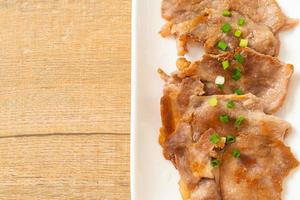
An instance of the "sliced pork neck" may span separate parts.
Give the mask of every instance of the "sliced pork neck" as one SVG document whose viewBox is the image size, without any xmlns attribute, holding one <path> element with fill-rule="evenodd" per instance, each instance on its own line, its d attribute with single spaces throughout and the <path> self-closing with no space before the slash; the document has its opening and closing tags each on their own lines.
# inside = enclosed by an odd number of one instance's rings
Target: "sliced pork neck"
<svg viewBox="0 0 300 200">
<path fill-rule="evenodd" d="M 284 179 L 289 173 L 293 169 L 299 165 L 299 163 L 291 153 L 289 148 L 285 146 L 282 142 L 267 136 L 251 135 L 242 135 L 237 138 L 235 143 L 230 145 L 224 150 L 219 171 L 219 177 L 212 179 L 201 179 L 195 188 L 190 190 L 186 187 L 182 188 L 182 193 L 186 195 L 183 199 L 186 200 L 241 200 L 281 200 L 282 187 Z M 236 158 L 231 154 L 238 149 L 241 153 L 240 158 Z"/>
<path fill-rule="evenodd" d="M 190 41 L 195 41 L 200 43 L 204 48 L 207 53 L 216 54 L 224 53 L 218 46 L 218 42 L 223 41 L 228 45 L 226 51 L 232 50 L 240 45 L 240 38 L 248 39 L 248 46 L 261 53 L 273 56 L 278 55 L 279 49 L 279 42 L 276 35 L 280 29 L 292 27 L 297 24 L 297 20 L 293 20 L 285 16 L 282 12 L 275 0 L 217 0 L 213 1 L 209 0 L 164 0 L 162 4 L 162 16 L 169 21 L 161 30 L 161 36 L 166 37 L 174 34 L 177 39 L 178 47 L 178 55 L 184 55 L 187 51 L 186 44 Z M 231 27 L 228 32 L 223 32 L 222 27 L 227 22 Z M 223 16 L 222 13 L 225 10 L 230 10 L 230 16 Z M 241 31 L 240 35 L 234 35 L 237 30 Z M 245 23 L 239 24 L 241 18 L 245 20 Z"/>
<path fill-rule="evenodd" d="M 241 48 L 233 52 L 220 55 L 211 55 L 207 54 L 203 56 L 202 60 L 191 63 L 182 58 L 179 59 L 177 63 L 178 70 L 169 76 L 160 71 L 166 82 L 164 89 L 164 94 L 161 100 L 161 107 L 163 120 L 172 120 L 174 125 L 177 120 L 182 114 L 189 103 L 189 99 L 191 95 L 206 95 L 204 96 L 227 94 L 232 94 L 236 92 L 247 93 L 251 93 L 260 98 L 265 112 L 269 114 L 277 111 L 283 103 L 287 93 L 288 85 L 290 79 L 293 72 L 293 66 L 289 64 L 284 64 L 276 58 L 258 53 L 248 48 Z M 218 77 L 225 80 L 222 85 L 216 84 Z M 221 64 L 226 61 L 228 65 L 226 69 Z M 173 131 L 175 126 L 170 126 L 167 131 Z M 239 54 L 239 59 L 236 58 Z"/>
<path fill-rule="evenodd" d="M 223 200 L 271 200 L 281 200 L 281 196 L 283 180 L 293 168 L 297 167 L 299 163 L 291 153 L 290 148 L 285 146 L 282 141 L 263 135 L 257 135 L 253 136 L 247 135 L 238 136 L 235 143 L 229 146 L 225 151 L 222 158 L 222 164 L 220 168 L 220 187 L 221 195 Z M 240 158 L 238 159 L 232 156 L 232 151 L 236 150 L 237 148 L 241 153 Z"/>
</svg>

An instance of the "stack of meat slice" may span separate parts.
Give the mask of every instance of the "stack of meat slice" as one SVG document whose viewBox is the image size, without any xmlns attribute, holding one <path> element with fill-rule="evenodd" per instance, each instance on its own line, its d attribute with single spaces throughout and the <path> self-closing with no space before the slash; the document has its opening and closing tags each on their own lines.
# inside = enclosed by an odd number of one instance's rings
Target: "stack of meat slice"
<svg viewBox="0 0 300 200">
<path fill-rule="evenodd" d="M 283 179 L 299 164 L 289 149 L 283 142 L 291 127 L 289 123 L 272 115 L 281 107 L 287 94 L 288 84 L 293 72 L 293 65 L 281 62 L 277 57 L 279 49 L 278 31 L 295 26 L 297 21 L 289 18 L 283 14 L 275 0 L 162 0 L 162 15 L 168 22 L 161 31 L 162 36 L 174 35 L 178 42 L 178 54 L 183 55 L 187 52 L 186 43 L 191 40 L 195 41 L 204 47 L 206 53 L 200 61 L 191 62 L 180 56 L 177 61 L 177 70 L 169 75 L 159 68 L 159 73 L 165 83 L 161 104 L 161 112 L 162 126 L 159 139 L 165 158 L 171 161 L 179 172 L 181 178 L 179 184 L 183 200 L 274 200 L 280 200 L 281 196 Z"/>
<path fill-rule="evenodd" d="M 161 143 L 164 149 L 166 158 L 170 159 L 178 170 L 181 176 L 180 185 L 183 199 L 201 200 L 212 199 L 238 200 L 257 199 L 280 199 L 282 181 L 289 171 L 298 165 L 298 163 L 288 148 L 284 145 L 282 141 L 290 129 L 290 125 L 285 121 L 271 115 L 266 115 L 263 111 L 263 106 L 258 98 L 249 94 L 244 96 L 230 95 L 224 95 L 212 97 L 199 96 L 193 96 L 185 114 L 178 122 L 175 131 L 169 135 L 161 135 Z M 210 105 L 211 98 L 217 103 Z M 235 151 L 240 155 L 234 155 Z M 221 117 L 227 116 L 225 120 Z"/>
</svg>

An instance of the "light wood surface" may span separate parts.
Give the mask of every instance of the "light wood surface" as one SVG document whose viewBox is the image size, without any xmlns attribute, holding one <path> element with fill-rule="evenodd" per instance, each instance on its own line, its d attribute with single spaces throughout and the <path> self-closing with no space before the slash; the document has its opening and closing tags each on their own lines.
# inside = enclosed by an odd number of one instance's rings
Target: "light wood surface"
<svg viewBox="0 0 300 200">
<path fill-rule="evenodd" d="M 0 183 L 0 199 L 12 200 L 19 199 L 37 200 L 44 199 L 84 199 L 88 200 L 129 199 L 128 180 L 129 172 L 128 168 L 129 154 L 129 135 L 120 135 L 102 134 L 100 135 L 53 135 L 44 137 L 38 136 L 11 138 L 0 140 Z"/>
<path fill-rule="evenodd" d="M 37 0 L 0 0 L 0 167 L 0 200 L 49 200 L 56 199 L 63 200 L 68 199 L 77 200 L 130 200 L 129 185 L 129 145 L 130 85 L 130 36 L 131 0 L 51 0 L 47 1 Z"/>
</svg>

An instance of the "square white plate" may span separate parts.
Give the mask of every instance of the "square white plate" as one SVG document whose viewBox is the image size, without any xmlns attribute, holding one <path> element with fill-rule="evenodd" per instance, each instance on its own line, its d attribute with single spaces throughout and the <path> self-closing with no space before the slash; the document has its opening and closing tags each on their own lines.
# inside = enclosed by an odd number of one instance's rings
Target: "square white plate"
<svg viewBox="0 0 300 200">
<path fill-rule="evenodd" d="M 171 39 L 162 39 L 158 33 L 164 22 L 160 14 L 160 6 L 161 0 L 133 0 L 132 19 L 132 95 L 131 130 L 131 200 L 181 200 L 177 184 L 179 176 L 171 163 L 163 158 L 162 150 L 158 143 L 159 128 L 161 124 L 160 119 L 160 98 L 162 94 L 163 82 L 159 77 L 157 73 L 157 68 L 161 67 L 167 72 L 175 71 L 176 53 L 176 47 L 175 40 Z M 281 42 L 281 48 L 280 59 L 285 62 L 294 64 L 295 70 L 290 86 L 289 93 L 284 106 L 277 115 L 290 122 L 293 126 L 293 131 L 288 137 L 286 142 L 292 149 L 299 161 L 300 159 L 300 53 L 300 27 L 280 34 Z M 300 172 L 299 168 L 290 174 L 284 186 L 283 200 L 300 200 Z M 288 16 L 300 19 L 300 0 L 280 0 L 279 3 L 284 11 Z M 201 50 L 194 48 L 189 58 L 190 60 L 200 59 L 202 54 Z"/>
</svg>

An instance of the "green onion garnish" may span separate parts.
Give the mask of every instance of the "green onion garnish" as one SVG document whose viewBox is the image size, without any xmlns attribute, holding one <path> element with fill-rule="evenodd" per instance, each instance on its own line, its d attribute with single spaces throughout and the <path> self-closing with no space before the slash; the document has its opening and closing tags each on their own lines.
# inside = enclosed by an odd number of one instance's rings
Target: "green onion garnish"
<svg viewBox="0 0 300 200">
<path fill-rule="evenodd" d="M 229 143 L 234 143 L 236 141 L 236 137 L 235 136 L 230 134 L 231 135 L 227 135 L 226 138 L 226 143 L 231 144 Z"/>
<path fill-rule="evenodd" d="M 211 166 L 215 168 L 219 167 L 221 163 L 218 159 L 211 159 Z"/>
<path fill-rule="evenodd" d="M 219 119 L 222 123 L 228 123 L 229 121 L 230 120 L 228 115 L 226 114 L 224 114 L 220 116 Z"/>
<path fill-rule="evenodd" d="M 241 155 L 239 150 L 235 149 L 232 151 L 232 155 L 236 158 L 240 158 L 240 154 Z"/>
<path fill-rule="evenodd" d="M 220 84 L 221 85 L 225 83 L 225 77 L 218 75 L 220 76 L 217 76 L 215 80 L 215 84 Z"/>
<path fill-rule="evenodd" d="M 244 57 L 240 54 L 236 54 L 234 57 L 235 60 L 241 64 L 245 63 L 244 62 Z"/>
<path fill-rule="evenodd" d="M 230 62 L 227 60 L 226 60 L 222 62 L 222 66 L 225 71 L 229 66 L 230 68 Z"/>
<path fill-rule="evenodd" d="M 219 89 L 222 90 L 224 89 L 224 84 L 216 84 Z"/>
<path fill-rule="evenodd" d="M 219 46 L 217 47 L 223 51 L 227 51 L 226 50 L 228 47 L 227 43 L 225 41 L 221 40 L 222 41 L 219 41 L 217 46 Z"/>
<path fill-rule="evenodd" d="M 235 126 L 238 127 L 242 124 L 245 119 L 245 117 L 244 116 L 240 116 L 236 119 L 235 124 Z"/>
<path fill-rule="evenodd" d="M 233 71 L 232 78 L 232 79 L 236 81 L 240 79 L 242 75 L 241 73 L 241 69 L 238 67 Z"/>
<path fill-rule="evenodd" d="M 241 39 L 240 42 L 239 46 L 242 47 L 247 47 L 248 45 L 248 40 L 246 39 Z"/>
<path fill-rule="evenodd" d="M 209 99 L 208 102 L 209 105 L 214 107 L 215 106 L 218 104 L 218 101 L 216 97 L 213 97 Z"/>
<path fill-rule="evenodd" d="M 228 10 L 224 10 L 222 13 L 222 15 L 226 17 L 230 17 L 231 16 L 231 12 Z"/>
<path fill-rule="evenodd" d="M 238 95 L 243 95 L 244 94 L 242 90 L 241 89 L 237 89 L 233 92 Z"/>
<path fill-rule="evenodd" d="M 238 29 L 234 32 L 234 36 L 238 38 L 242 35 L 242 31 Z"/>
<path fill-rule="evenodd" d="M 231 100 L 227 102 L 227 108 L 231 109 L 235 107 L 235 105 L 234 101 Z"/>
<path fill-rule="evenodd" d="M 210 140 L 213 144 L 217 144 L 221 139 L 221 137 L 216 133 L 215 133 L 210 136 Z"/>
<path fill-rule="evenodd" d="M 231 31 L 231 25 L 229 23 L 225 23 L 222 27 L 222 29 L 221 27 L 222 32 L 227 33 Z"/>
<path fill-rule="evenodd" d="M 239 18 L 238 21 L 238 25 L 243 26 L 245 23 L 246 22 L 244 18 Z"/>
</svg>

